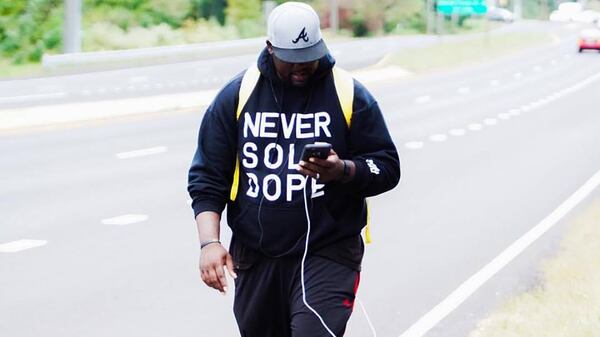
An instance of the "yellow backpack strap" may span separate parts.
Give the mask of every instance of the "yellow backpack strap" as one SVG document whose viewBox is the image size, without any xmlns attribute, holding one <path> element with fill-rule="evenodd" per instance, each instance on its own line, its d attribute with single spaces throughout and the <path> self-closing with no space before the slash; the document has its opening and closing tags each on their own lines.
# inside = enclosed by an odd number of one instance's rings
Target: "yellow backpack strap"
<svg viewBox="0 0 600 337">
<path fill-rule="evenodd" d="M 334 82 L 337 94 L 348 128 L 351 126 L 353 110 L 354 90 L 354 81 L 350 73 L 338 67 L 334 67 L 332 70 L 334 79 Z M 366 200 L 367 216 L 365 231 L 365 240 L 368 245 L 372 242 L 371 233 L 370 205 Z"/>
<path fill-rule="evenodd" d="M 353 111 L 354 89 L 354 81 L 350 73 L 344 70 L 337 67 L 334 67 L 332 70 L 336 91 L 348 128 L 350 128 L 351 124 L 352 117 Z"/>
<path fill-rule="evenodd" d="M 254 89 L 260 77 L 260 72 L 258 68 L 257 64 L 252 64 L 247 70 L 243 76 L 239 92 L 238 99 L 238 104 L 236 110 L 236 122 L 240 118 L 242 111 Z M 233 179 L 230 194 L 230 200 L 235 202 L 239 187 L 239 183 L 240 167 L 239 156 L 240 155 L 236 154 L 236 161 Z"/>
<path fill-rule="evenodd" d="M 371 221 L 370 216 L 370 208 L 369 203 L 370 202 L 366 201 L 367 215 L 367 221 L 365 229 L 365 240 L 367 244 L 370 244 L 372 242 L 370 228 Z"/>
</svg>

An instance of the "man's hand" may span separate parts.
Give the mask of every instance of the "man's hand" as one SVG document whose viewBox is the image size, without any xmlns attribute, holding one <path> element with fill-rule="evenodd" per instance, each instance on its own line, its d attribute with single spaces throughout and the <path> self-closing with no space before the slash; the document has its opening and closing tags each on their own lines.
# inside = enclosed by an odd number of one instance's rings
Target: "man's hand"
<svg viewBox="0 0 600 337">
<path fill-rule="evenodd" d="M 237 276 L 234 270 L 232 257 L 220 243 L 215 243 L 208 245 L 201 249 L 199 266 L 202 280 L 204 281 L 206 285 L 220 291 L 221 293 L 225 294 L 227 290 L 227 282 L 224 270 L 226 268 L 231 277 L 235 279 Z"/>
<path fill-rule="evenodd" d="M 337 154 L 334 150 L 330 150 L 329 156 L 325 159 L 322 159 L 311 157 L 308 162 L 304 161 L 300 161 L 298 171 L 303 174 L 316 179 L 320 182 L 324 183 L 341 179 L 343 175 L 344 164 Z"/>
</svg>

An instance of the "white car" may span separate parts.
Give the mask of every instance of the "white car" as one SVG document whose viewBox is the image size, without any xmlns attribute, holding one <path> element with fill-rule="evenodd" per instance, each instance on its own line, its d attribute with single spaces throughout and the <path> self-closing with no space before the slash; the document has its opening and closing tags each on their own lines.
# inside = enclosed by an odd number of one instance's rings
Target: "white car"
<svg viewBox="0 0 600 337">
<path fill-rule="evenodd" d="M 552 12 L 549 17 L 550 21 L 559 22 L 569 22 L 574 21 L 575 18 L 583 12 L 583 7 L 580 3 L 574 2 L 566 2 L 560 4 L 557 10 Z"/>
<path fill-rule="evenodd" d="M 581 23 L 590 24 L 592 24 L 600 22 L 600 13 L 597 12 L 592 10 L 584 10 L 584 11 L 577 13 L 573 16 L 573 21 Z"/>
<path fill-rule="evenodd" d="M 549 20 L 553 22 L 570 22 L 572 19 L 572 15 L 568 13 L 555 10 L 556 11 L 552 11 L 549 17 Z"/>
<path fill-rule="evenodd" d="M 494 7 L 490 7 L 488 10 L 487 15 L 486 15 L 489 20 L 507 22 L 513 22 L 514 20 L 514 15 L 510 10 L 503 8 Z"/>
</svg>

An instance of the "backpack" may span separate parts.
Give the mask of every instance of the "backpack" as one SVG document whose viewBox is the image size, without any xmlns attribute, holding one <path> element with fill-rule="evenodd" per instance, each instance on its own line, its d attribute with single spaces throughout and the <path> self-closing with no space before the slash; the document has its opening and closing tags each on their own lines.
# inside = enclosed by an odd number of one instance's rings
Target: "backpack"
<svg viewBox="0 0 600 337">
<path fill-rule="evenodd" d="M 350 73 L 344 70 L 334 66 L 332 70 L 336 92 L 345 118 L 347 127 L 350 128 L 352 120 L 354 93 L 354 81 Z M 239 92 L 238 104 L 236 110 L 236 120 L 239 121 L 243 109 L 259 80 L 261 75 L 259 70 L 257 64 L 253 64 L 247 70 L 243 76 Z M 234 175 L 230 193 L 230 200 L 235 201 L 237 197 L 237 193 L 239 188 L 239 179 L 240 165 L 239 156 L 236 156 L 236 161 Z M 365 239 L 367 243 L 371 243 L 370 228 L 370 215 L 368 203 L 367 204 L 367 221 L 365 229 Z"/>
</svg>

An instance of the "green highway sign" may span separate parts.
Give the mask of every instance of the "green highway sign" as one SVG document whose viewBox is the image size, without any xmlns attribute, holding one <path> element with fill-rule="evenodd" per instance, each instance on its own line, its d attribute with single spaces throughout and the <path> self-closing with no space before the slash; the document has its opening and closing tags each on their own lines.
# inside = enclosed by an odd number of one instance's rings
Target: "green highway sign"
<svg viewBox="0 0 600 337">
<path fill-rule="evenodd" d="M 487 11 L 487 7 L 486 0 L 437 0 L 437 12 L 448 15 L 484 15 Z"/>
</svg>

